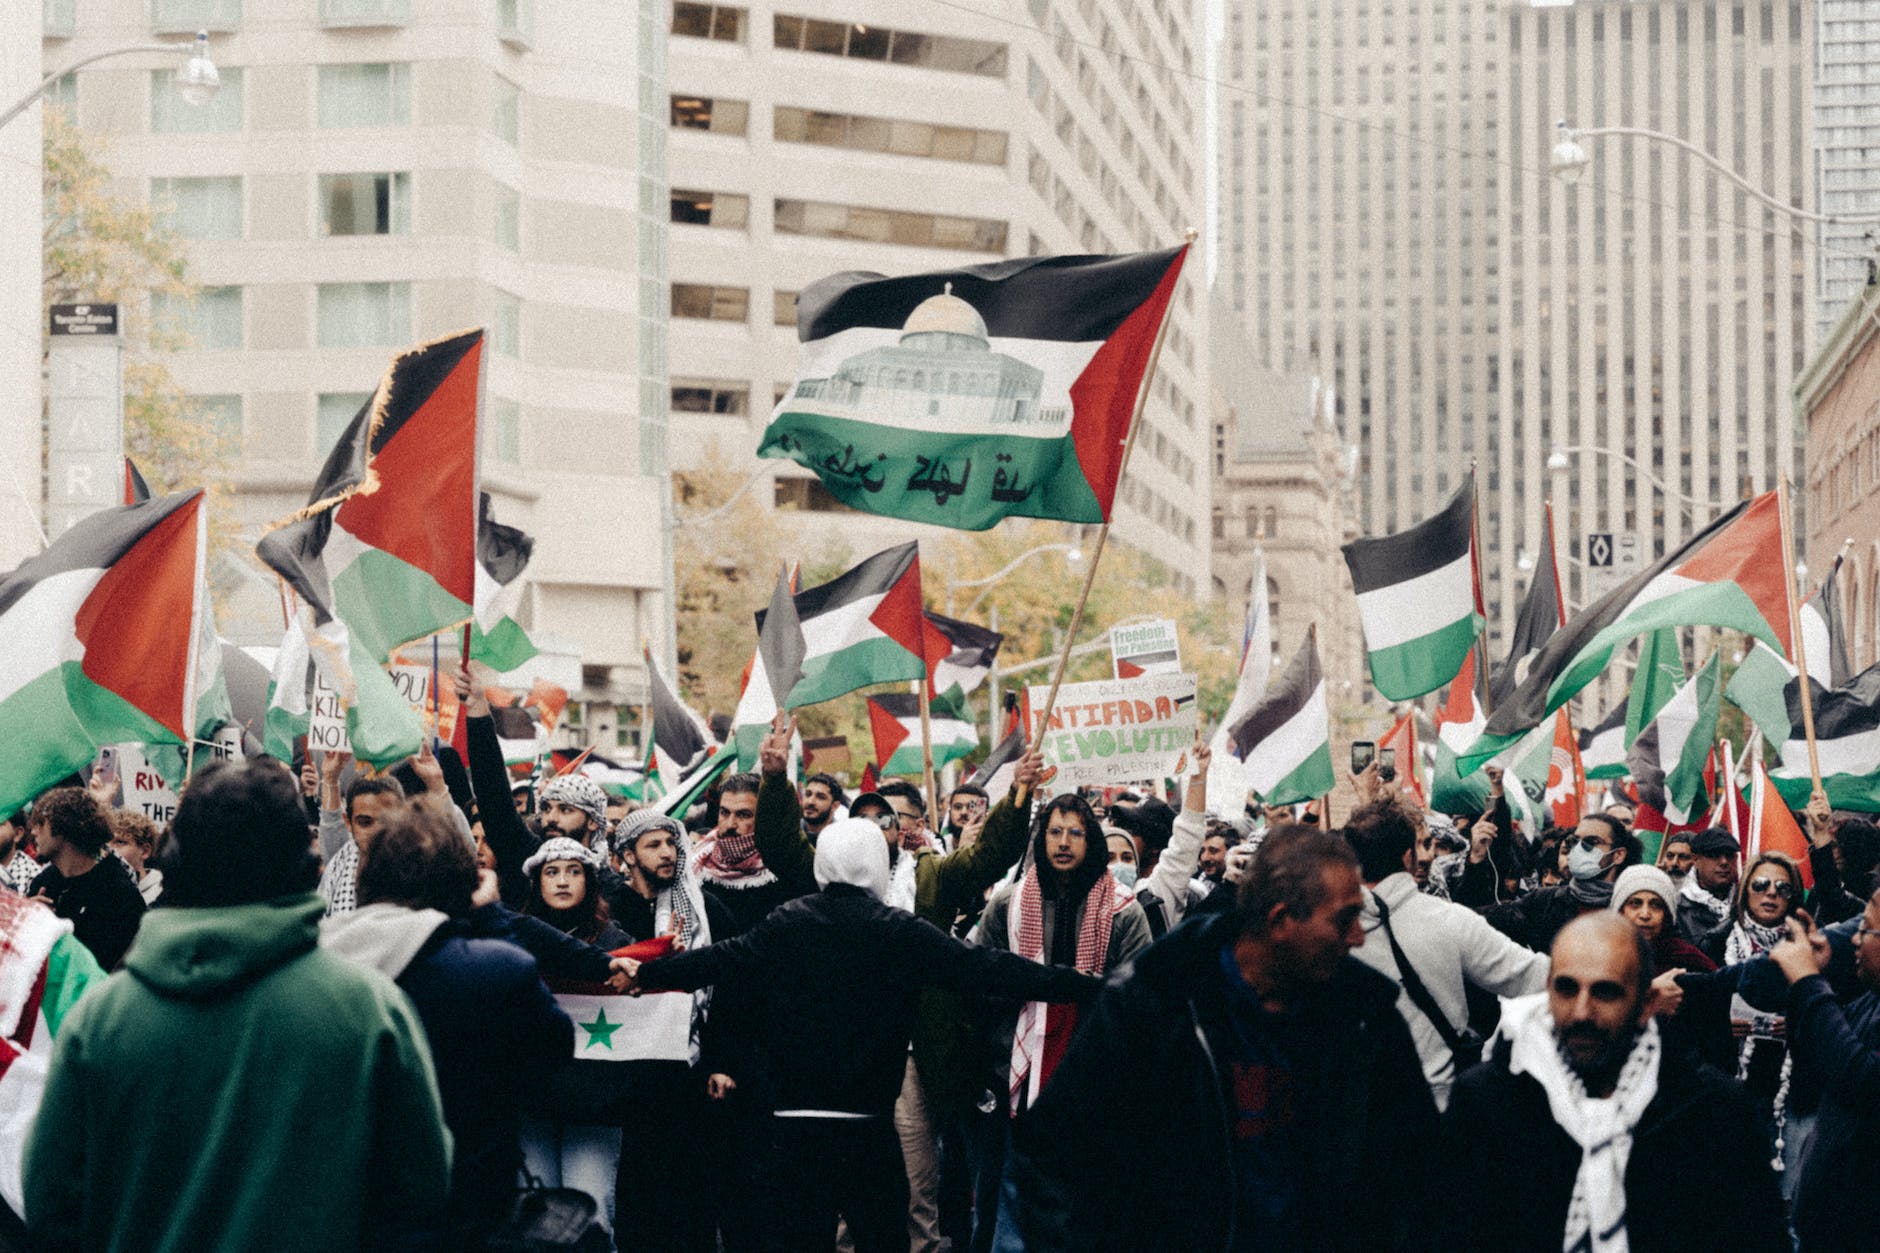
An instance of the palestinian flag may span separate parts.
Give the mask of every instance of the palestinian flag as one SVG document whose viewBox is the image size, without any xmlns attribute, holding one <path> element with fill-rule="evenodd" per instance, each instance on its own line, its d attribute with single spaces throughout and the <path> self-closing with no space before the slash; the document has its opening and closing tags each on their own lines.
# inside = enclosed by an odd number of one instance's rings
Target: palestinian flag
<svg viewBox="0 0 1880 1253">
<path fill-rule="evenodd" d="M 687 774 L 671 782 L 664 794 L 652 806 L 659 812 L 683 821 L 685 816 L 693 805 L 704 799 L 710 787 L 731 772 L 737 760 L 735 753 L 727 749 L 714 752 L 697 765 Z"/>
<path fill-rule="evenodd" d="M 919 775 L 924 773 L 918 693 L 885 693 L 866 698 L 879 775 Z M 929 723 L 934 764 L 936 769 L 952 761 L 966 758 L 979 746 L 976 728 L 959 706 L 949 702 L 930 702 Z"/>
<path fill-rule="evenodd" d="M 1335 781 L 1330 749 L 1327 691 L 1316 650 L 1316 628 L 1314 624 L 1294 657 L 1259 703 L 1228 732 L 1233 752 L 1245 763 L 1252 789 L 1264 804 L 1279 805 L 1315 798 L 1331 792 Z"/>
<path fill-rule="evenodd" d="M 204 664 L 198 653 L 213 631 L 206 587 L 206 506 L 201 490 L 103 510 L 76 523 L 43 551 L 0 579 L 0 742 L 0 814 L 13 814 L 40 792 L 84 767 L 103 745 L 127 742 L 186 744 L 219 718 L 200 697 Z"/>
<path fill-rule="evenodd" d="M 1379 751 L 1388 748 L 1394 750 L 1394 767 L 1400 787 L 1414 799 L 1419 809 L 1425 806 L 1425 790 L 1420 774 L 1419 752 L 1413 714 L 1407 713 L 1398 718 L 1386 735 L 1378 741 Z"/>
<path fill-rule="evenodd" d="M 656 775 L 661 781 L 676 780 L 700 761 L 714 744 L 704 723 L 673 691 L 655 664 L 649 650 L 643 649 L 648 681 L 652 728 L 648 750 L 649 776 Z"/>
<path fill-rule="evenodd" d="M 860 792 L 871 792 L 877 790 L 879 783 L 879 776 L 874 762 L 865 764 L 860 780 L 859 788 Z"/>
<path fill-rule="evenodd" d="M 149 500 L 152 494 L 148 483 L 132 459 L 127 456 L 124 459 L 124 477 L 122 503 L 126 505 L 138 504 Z"/>
<path fill-rule="evenodd" d="M 1640 803 L 1660 812 L 1673 825 L 1687 823 L 1708 804 L 1704 774 L 1715 737 L 1721 702 L 1721 654 L 1714 651 L 1705 665 L 1673 695 L 1634 742 L 1628 753 L 1628 770 L 1637 784 Z"/>
<path fill-rule="evenodd" d="M 1256 549 L 1243 630 L 1243 642 L 1235 690 L 1227 709 L 1210 742 L 1211 758 L 1206 787 L 1207 807 L 1216 813 L 1238 815 L 1244 810 L 1249 787 L 1244 766 L 1229 749 L 1228 729 L 1248 714 L 1264 695 L 1270 674 L 1273 648 L 1264 550 Z"/>
<path fill-rule="evenodd" d="M 929 612 L 925 615 L 928 626 L 943 642 L 947 652 L 931 666 L 930 695 L 941 698 L 954 691 L 962 698 L 976 690 L 987 678 L 1004 638 L 1002 634 L 975 624 Z"/>
<path fill-rule="evenodd" d="M 638 996 L 616 993 L 606 984 L 586 984 L 563 979 L 545 979 L 558 1004 L 575 1023 L 573 1058 L 580 1060 L 622 1062 L 645 1061 L 691 1062 L 690 1043 L 694 998 L 691 993 L 663 992 Z M 610 955 L 645 962 L 672 952 L 673 936 L 663 935 L 612 950 Z"/>
<path fill-rule="evenodd" d="M 995 805 L 1011 790 L 1017 763 L 1027 749 L 1014 709 L 1007 720 L 1007 732 L 970 778 L 970 782 L 987 790 L 990 805 Z"/>
<path fill-rule="evenodd" d="M 1550 503 L 1545 506 L 1545 527 L 1544 564 L 1535 569 L 1518 615 L 1507 659 L 1490 680 L 1492 702 L 1498 705 L 1508 700 L 1525 675 L 1533 657 L 1566 619 L 1555 556 L 1552 509 Z"/>
<path fill-rule="evenodd" d="M 290 620 L 277 653 L 270 677 L 263 740 L 264 752 L 290 765 L 294 760 L 296 740 L 306 735 L 310 727 L 314 675 L 311 654 L 303 628 L 297 617 Z"/>
<path fill-rule="evenodd" d="M 1830 689 L 1842 687 L 1851 681 L 1853 674 L 1849 660 L 1848 639 L 1836 583 L 1845 555 L 1844 551 L 1836 557 L 1827 576 L 1812 595 L 1803 601 L 1797 612 L 1808 669 L 1815 681 Z"/>
<path fill-rule="evenodd" d="M 1701 625 L 1738 630 L 1762 640 L 1786 655 L 1789 648 L 1786 546 L 1775 493 L 1770 492 L 1741 503 L 1664 557 L 1581 612 L 1550 638 L 1531 663 L 1528 676 L 1508 702 L 1495 706 L 1483 736 L 1463 758 L 1465 769 L 1488 759 L 1540 723 L 1605 670 L 1618 646 L 1637 636 L 1666 627 Z"/>
<path fill-rule="evenodd" d="M 1485 722 L 1482 710 L 1482 687 L 1477 661 L 1481 650 L 1473 648 L 1466 656 L 1461 670 L 1450 684 L 1445 703 L 1436 714 L 1437 742 L 1430 784 L 1430 806 L 1443 813 L 1475 817 L 1488 807 L 1489 781 L 1479 767 L 1465 775 L 1459 774 L 1458 759 L 1479 737 Z"/>
<path fill-rule="evenodd" d="M 1780 745 L 1790 739 L 1791 728 L 1801 728 L 1799 704 L 1795 705 L 1794 722 L 1790 721 L 1791 710 L 1786 695 L 1789 686 L 1799 672 L 1789 661 L 1761 642 L 1755 640 L 1748 649 L 1725 688 L 1724 697 L 1743 711 L 1769 743 Z"/>
<path fill-rule="evenodd" d="M 309 505 L 264 535 L 256 552 L 299 595 L 313 655 L 347 705 L 349 733 L 356 757 L 383 767 L 416 751 L 423 733 L 418 718 L 379 668 L 399 646 L 472 620 L 476 606 L 479 526 L 484 514 L 477 485 L 477 430 L 482 383 L 483 333 L 477 329 L 421 345 L 394 358 L 375 393 L 343 432 L 316 479 Z"/>
<path fill-rule="evenodd" d="M 1578 737 L 1579 756 L 1587 779 L 1613 779 L 1626 777 L 1626 747 L 1624 740 L 1626 706 L 1618 705 L 1594 727 L 1580 730 Z"/>
<path fill-rule="evenodd" d="M 1778 852 L 1789 856 L 1798 866 L 1806 888 L 1813 888 L 1814 880 L 1808 842 L 1779 784 L 1775 784 L 1759 757 L 1751 761 L 1750 835 L 1744 846 L 1749 857 L 1764 852 Z M 1826 784 L 1827 766 L 1824 760 L 1823 769 Z M 1804 793 L 1801 804 L 1806 805 L 1807 797 Z M 1835 803 L 1831 792 L 1830 803 Z"/>
<path fill-rule="evenodd" d="M 873 684 L 902 680 L 923 680 L 927 677 L 918 545 L 911 542 L 876 554 L 828 583 L 796 593 L 792 599 L 803 637 L 801 675 L 782 704 L 786 710 L 823 702 Z M 760 641 L 768 613 L 757 618 Z"/>
<path fill-rule="evenodd" d="M 87 991 L 107 977 L 88 949 L 74 938 L 72 922 L 56 917 L 50 908 L 13 892 L 0 890 L 0 1196 L 15 1214 L 24 1214 L 22 1171 L 26 1143 L 44 1094 L 52 1051 L 70 1011 Z"/>
<path fill-rule="evenodd" d="M 522 596 L 522 574 L 533 554 L 534 539 L 519 529 L 496 522 L 491 513 L 490 496 L 479 493 L 474 596 L 470 657 L 501 673 L 513 672 L 538 655 L 538 649 L 513 616 Z"/>
<path fill-rule="evenodd" d="M 1845 688 L 1831 692 L 1818 686 L 1812 692 L 1818 756 L 1823 785 L 1834 808 L 1880 813 L 1880 664 L 1857 675 Z M 1799 677 L 1790 681 L 1784 694 L 1792 730 L 1780 744 L 1781 763 L 1772 780 L 1786 802 L 1797 809 L 1805 807 L 1812 789 L 1807 743 L 1803 731 Z"/>
<path fill-rule="evenodd" d="M 1391 701 L 1409 700 L 1442 687 L 1456 676 L 1473 646 L 1482 622 L 1473 540 L 1473 483 L 1464 485 L 1439 514 L 1404 531 L 1381 538 L 1361 538 L 1342 548 L 1357 595 L 1373 686 Z"/>
<path fill-rule="evenodd" d="M 1646 728 L 1685 683 L 1686 676 L 1683 656 L 1676 629 L 1666 628 L 1641 636 L 1637 643 L 1637 663 L 1628 693 L 1625 718 L 1625 744 L 1629 751 Z"/>
<path fill-rule="evenodd" d="M 799 377 L 775 409 L 760 443 L 759 456 L 788 458 L 809 469 L 845 504 L 865 512 L 969 530 L 983 530 L 1012 515 L 1097 524 L 1110 520 L 1132 414 L 1187 253 L 1185 248 L 1132 255 L 1032 257 L 898 278 L 849 271 L 804 289 L 798 300 Z"/>
</svg>

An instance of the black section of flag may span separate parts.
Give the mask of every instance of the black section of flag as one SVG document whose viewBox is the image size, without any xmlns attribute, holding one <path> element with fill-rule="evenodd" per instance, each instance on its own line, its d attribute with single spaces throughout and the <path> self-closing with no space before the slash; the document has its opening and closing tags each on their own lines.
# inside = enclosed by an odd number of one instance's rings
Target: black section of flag
<svg viewBox="0 0 1880 1253">
<path fill-rule="evenodd" d="M 1852 678 L 1844 687 L 1831 691 L 1816 682 L 1812 689 L 1814 724 L 1817 740 L 1833 740 L 1871 734 L 1880 730 L 1880 663 Z M 1784 690 L 1792 735 L 1799 735 L 1804 724 L 1801 704 L 1800 677 L 1790 679 Z"/>
<path fill-rule="evenodd" d="M 1589 751 L 1599 736 L 1624 727 L 1626 715 L 1626 705 L 1621 701 L 1594 727 L 1581 729 L 1578 733 L 1578 745 L 1582 754 Z"/>
<path fill-rule="evenodd" d="M 1357 539 L 1342 546 L 1356 593 L 1363 593 L 1399 584 L 1449 566 L 1468 555 L 1471 545 L 1473 514 L 1473 486 L 1466 482 L 1438 514 L 1391 536 Z"/>
<path fill-rule="evenodd" d="M 477 561 L 496 583 L 506 586 L 520 576 L 532 557 L 534 538 L 519 529 L 496 522 L 492 514 L 491 499 L 488 493 L 480 493 L 477 544 Z"/>
<path fill-rule="evenodd" d="M 1562 619 L 1557 580 L 1550 546 L 1546 564 L 1534 569 L 1528 590 L 1518 614 L 1507 658 L 1491 680 L 1490 689 L 1493 705 L 1500 705 L 1510 698 L 1518 684 L 1523 660 L 1538 652 L 1559 627 Z"/>
<path fill-rule="evenodd" d="M 806 644 L 795 605 L 787 570 L 780 569 L 770 606 L 760 619 L 758 649 L 774 701 L 780 709 L 788 707 L 788 696 L 803 675 L 803 665 L 806 655 Z"/>
<path fill-rule="evenodd" d="M 654 742 L 667 757 L 679 763 L 682 771 L 690 769 L 709 746 L 698 722 L 668 684 L 649 654 L 646 659 Z"/>
<path fill-rule="evenodd" d="M 32 557 L 0 579 L 0 615 L 8 611 L 33 586 L 53 576 L 78 570 L 111 568 L 156 526 L 197 497 L 200 492 L 181 492 L 133 505 L 117 506 L 98 511 L 56 538 L 46 550 Z"/>
<path fill-rule="evenodd" d="M 1254 748 L 1299 715 L 1324 680 L 1316 648 L 1316 629 L 1314 625 L 1291 660 L 1262 698 L 1228 733 L 1235 756 L 1243 761 Z"/>
<path fill-rule="evenodd" d="M 854 327 L 900 330 L 918 304 L 948 290 L 972 306 L 984 321 L 989 337 L 1084 343 L 1105 340 L 1152 295 L 1181 250 L 1111 256 L 1053 256 L 1018 258 L 986 265 L 893 278 L 870 272 L 844 272 L 819 280 L 801 292 L 797 303 L 799 339 L 810 342 Z"/>
<path fill-rule="evenodd" d="M 999 770 L 1017 761 L 1025 753 L 1025 744 L 1022 729 L 1014 729 L 1005 736 L 968 780 L 975 786 L 985 788 Z"/>
<path fill-rule="evenodd" d="M 1830 686 L 1838 689 L 1847 686 L 1853 677 L 1847 643 L 1847 634 L 1836 583 L 1844 558 L 1838 555 L 1826 579 L 1822 583 L 1814 599 L 1815 606 L 1827 627 L 1829 655 Z"/>
<path fill-rule="evenodd" d="M 796 593 L 793 599 L 799 620 L 805 620 L 818 616 L 828 609 L 888 591 L 905 575 L 918 554 L 918 543 L 910 542 L 875 554 L 827 583 Z M 761 635 L 768 609 L 756 613 L 757 625 Z"/>
</svg>

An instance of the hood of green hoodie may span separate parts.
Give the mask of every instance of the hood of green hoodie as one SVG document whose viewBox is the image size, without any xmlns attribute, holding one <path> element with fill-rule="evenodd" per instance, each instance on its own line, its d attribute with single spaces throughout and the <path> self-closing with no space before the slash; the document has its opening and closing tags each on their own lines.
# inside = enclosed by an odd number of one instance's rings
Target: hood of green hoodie
<svg viewBox="0 0 1880 1253">
<path fill-rule="evenodd" d="M 161 996 L 181 999 L 208 1000 L 229 995 L 315 948 L 325 901 L 315 893 L 283 896 L 259 903 L 215 908 L 159 908 L 145 913 L 124 967 L 142 984 Z"/>
</svg>

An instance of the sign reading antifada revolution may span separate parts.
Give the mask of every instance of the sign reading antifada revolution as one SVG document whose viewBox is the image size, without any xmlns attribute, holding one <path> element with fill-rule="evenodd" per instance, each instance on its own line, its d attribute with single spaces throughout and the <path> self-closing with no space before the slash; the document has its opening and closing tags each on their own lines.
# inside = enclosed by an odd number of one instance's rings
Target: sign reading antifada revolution
<svg viewBox="0 0 1880 1253">
<path fill-rule="evenodd" d="M 1050 688 L 1045 684 L 1028 688 L 1024 717 L 1046 765 L 1058 768 L 1052 785 L 1058 789 L 1174 776 L 1185 752 L 1192 748 L 1196 730 L 1196 677 L 1190 673 L 1065 684 L 1060 689 L 1048 725 L 1038 725 Z"/>
<path fill-rule="evenodd" d="M 1113 627 L 1110 633 L 1115 678 L 1124 679 L 1148 675 L 1177 674 L 1181 672 L 1178 638 L 1176 624 L 1169 620 L 1154 620 L 1149 622 Z"/>
</svg>

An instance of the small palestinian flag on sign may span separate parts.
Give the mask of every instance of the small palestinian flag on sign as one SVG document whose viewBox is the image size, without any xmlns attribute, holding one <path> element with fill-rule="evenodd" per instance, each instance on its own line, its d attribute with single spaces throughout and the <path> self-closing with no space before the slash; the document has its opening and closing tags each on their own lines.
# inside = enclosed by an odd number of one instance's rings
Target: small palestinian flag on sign
<svg viewBox="0 0 1880 1253">
<path fill-rule="evenodd" d="M 866 699 L 880 775 L 918 775 L 924 771 L 918 694 L 909 693 L 883 693 Z M 930 702 L 929 719 L 930 737 L 935 768 L 968 756 L 979 746 L 975 724 L 956 706 L 949 702 Z"/>
<path fill-rule="evenodd" d="M 759 456 L 788 458 L 809 469 L 845 504 L 866 512 L 968 530 L 985 530 L 1010 515 L 1099 524 L 1110 519 L 1132 414 L 1188 251 L 1184 248 L 1132 255 L 1034 257 L 899 278 L 852 272 L 826 278 L 804 290 L 798 299 L 799 376 L 772 414 L 759 446 Z"/>
<path fill-rule="evenodd" d="M 1466 483 L 1438 515 L 1394 535 L 1354 540 L 1342 548 L 1356 592 L 1374 688 L 1391 701 L 1412 699 L 1442 687 L 1457 675 L 1474 644 L 1482 622 L 1473 540 L 1473 486 Z"/>
<path fill-rule="evenodd" d="M 785 710 L 823 702 L 873 684 L 927 678 L 918 546 L 912 542 L 878 553 L 828 583 L 796 593 L 792 599 L 801 630 L 800 674 L 783 703 Z M 767 613 L 759 613 L 757 626 L 762 640 Z"/>
<path fill-rule="evenodd" d="M 1790 648 L 1786 578 L 1788 562 L 1776 493 L 1770 492 L 1738 504 L 1663 558 L 1579 613 L 1551 637 L 1533 659 L 1526 677 L 1508 702 L 1496 705 L 1481 739 L 1465 755 L 1462 765 L 1467 770 L 1503 751 L 1604 672 L 1617 648 L 1639 635 L 1669 627 L 1703 625 L 1739 631 L 1764 641 L 1786 658 Z"/>
<path fill-rule="evenodd" d="M 1282 805 L 1316 798 L 1331 792 L 1335 781 L 1330 749 L 1326 684 L 1316 651 L 1316 626 L 1311 626 L 1301 647 L 1261 700 L 1229 733 L 1232 750 L 1245 764 L 1251 788 L 1265 805 Z"/>
<path fill-rule="evenodd" d="M 0 579 L 0 741 L 0 814 L 13 814 L 34 796 L 85 766 L 105 744 L 184 744 L 207 733 L 200 652 L 210 612 L 206 587 L 206 505 L 201 490 L 103 510 L 76 523 L 43 551 Z"/>
</svg>

